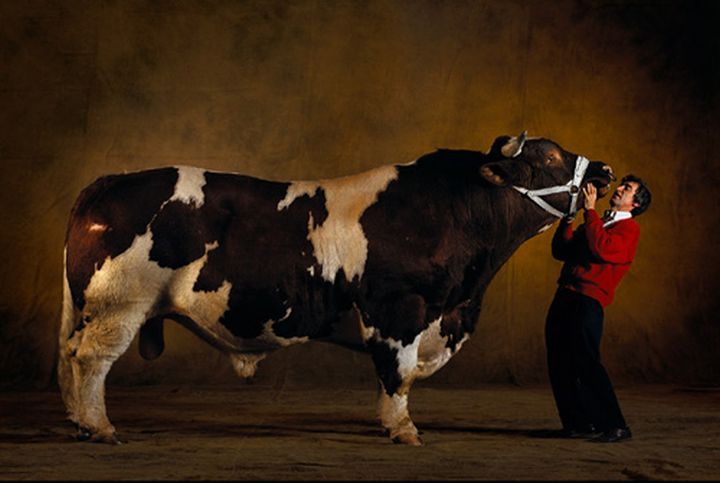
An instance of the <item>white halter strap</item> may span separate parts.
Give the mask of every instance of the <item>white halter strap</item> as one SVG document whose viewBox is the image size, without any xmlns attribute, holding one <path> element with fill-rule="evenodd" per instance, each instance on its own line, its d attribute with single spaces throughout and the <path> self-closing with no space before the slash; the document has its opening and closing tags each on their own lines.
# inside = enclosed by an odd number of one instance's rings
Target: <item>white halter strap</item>
<svg viewBox="0 0 720 483">
<path fill-rule="evenodd" d="M 577 211 L 577 201 L 581 182 L 589 164 L 589 160 L 582 156 L 578 156 L 573 177 L 567 184 L 550 187 L 541 189 L 531 190 L 513 185 L 513 188 L 530 199 L 546 211 L 559 218 L 566 216 L 573 216 Z M 564 213 L 547 203 L 541 196 L 564 192 L 570 192 L 570 200 L 568 212 Z"/>
</svg>

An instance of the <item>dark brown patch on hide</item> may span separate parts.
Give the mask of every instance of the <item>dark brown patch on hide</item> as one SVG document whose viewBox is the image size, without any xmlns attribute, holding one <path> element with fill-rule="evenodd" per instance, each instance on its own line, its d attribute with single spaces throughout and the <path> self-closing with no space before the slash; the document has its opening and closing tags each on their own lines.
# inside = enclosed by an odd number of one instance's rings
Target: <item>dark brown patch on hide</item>
<svg viewBox="0 0 720 483">
<path fill-rule="evenodd" d="M 368 342 L 368 346 L 378 377 L 382 383 L 386 393 L 390 396 L 396 393 L 402 382 L 402 380 L 398 372 L 398 359 L 397 361 L 398 350 L 390 347 L 385 343 L 372 340 Z"/>
<path fill-rule="evenodd" d="M 366 313 L 366 324 L 377 328 L 383 338 L 391 337 L 405 344 L 411 343 L 419 333 L 442 314 L 454 288 L 462 286 L 466 267 L 478 248 L 482 248 L 482 241 L 469 239 L 468 232 L 474 228 L 473 212 L 469 204 L 473 202 L 471 194 L 480 190 L 485 183 L 478 171 L 485 157 L 479 152 L 442 150 L 423 157 L 414 165 L 399 167 L 399 179 L 379 195 L 377 204 L 368 208 L 360 220 L 368 240 L 368 257 L 362 283 L 361 309 Z"/>
<path fill-rule="evenodd" d="M 190 219 L 187 230 L 201 235 L 203 243 L 218 242 L 218 247 L 210 251 L 193 289 L 197 291 L 216 291 L 225 280 L 231 284 L 229 308 L 219 321 L 233 334 L 243 338 L 253 338 L 262 333 L 264 325 L 269 320 L 276 321 L 284 317 L 289 307 L 294 307 L 287 322 L 279 327 L 291 327 L 295 330 L 282 331 L 285 337 L 314 335 L 320 332 L 325 319 L 323 312 L 325 299 L 313 304 L 304 302 L 315 298 L 314 286 L 323 287 L 319 281 L 308 273 L 308 267 L 315 267 L 315 274 L 320 272 L 313 255 L 313 246 L 307 238 L 309 216 L 317 226 L 327 219 L 324 191 L 320 189 L 312 196 L 304 195 L 297 198 L 287 207 L 278 211 L 278 203 L 285 198 L 289 184 L 267 181 L 249 177 L 222 173 L 206 173 L 205 202 Z M 175 218 L 176 223 L 183 219 Z"/>
<path fill-rule="evenodd" d="M 292 295 L 291 300 L 292 311 L 289 316 L 278 319 L 272 326 L 274 333 L 282 337 L 307 336 L 318 338 L 328 337 L 333 332 L 341 314 L 352 307 L 353 298 L 353 291 L 357 284 L 353 282 L 348 282 L 342 267 L 337 273 L 335 283 L 328 282 L 318 275 L 311 275 L 307 272 L 297 275 L 305 279 L 304 285 Z"/>
<path fill-rule="evenodd" d="M 170 201 L 164 205 L 152 223 L 151 230 L 153 234 L 153 243 L 149 256 L 151 261 L 157 262 L 160 267 L 175 269 L 187 265 L 205 255 L 205 245 L 211 237 L 208 227 L 209 223 L 203 216 L 207 215 L 193 205 L 179 201 Z"/>
<path fill-rule="evenodd" d="M 475 321 L 479 313 L 479 308 L 469 302 L 455 308 L 452 312 L 445 314 L 441 322 L 440 331 L 441 337 L 447 337 L 446 347 L 453 352 L 457 349 L 458 344 L 466 334 L 471 334 L 474 330 Z"/>
</svg>

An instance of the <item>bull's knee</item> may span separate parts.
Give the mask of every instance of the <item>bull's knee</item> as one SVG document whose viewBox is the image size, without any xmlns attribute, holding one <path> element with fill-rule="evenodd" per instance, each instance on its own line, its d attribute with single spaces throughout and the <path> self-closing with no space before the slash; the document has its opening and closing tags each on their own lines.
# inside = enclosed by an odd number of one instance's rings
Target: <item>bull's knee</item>
<svg viewBox="0 0 720 483">
<path fill-rule="evenodd" d="M 144 319 L 141 314 L 119 312 L 115 314 L 108 314 L 104 316 L 84 317 L 85 325 L 74 333 L 68 341 L 68 346 L 71 357 L 78 361 L 92 361 L 96 359 L 114 360 L 121 356 L 127 349 L 140 328 L 139 319 Z"/>
</svg>

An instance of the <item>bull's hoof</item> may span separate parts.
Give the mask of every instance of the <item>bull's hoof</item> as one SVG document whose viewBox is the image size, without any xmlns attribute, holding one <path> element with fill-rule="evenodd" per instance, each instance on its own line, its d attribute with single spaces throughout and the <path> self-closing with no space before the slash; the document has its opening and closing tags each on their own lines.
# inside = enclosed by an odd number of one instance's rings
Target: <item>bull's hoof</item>
<svg viewBox="0 0 720 483">
<path fill-rule="evenodd" d="M 103 443 L 115 445 L 119 445 L 123 443 L 117 438 L 116 433 L 95 433 L 90 437 L 90 441 L 96 443 Z"/>
<path fill-rule="evenodd" d="M 391 440 L 396 444 L 403 444 L 413 446 L 422 446 L 423 444 L 422 440 L 417 434 L 413 433 L 401 433 L 397 435 Z"/>
<path fill-rule="evenodd" d="M 78 429 L 76 437 L 77 441 L 88 441 L 96 443 L 104 443 L 109 444 L 116 445 L 123 444 L 117 437 L 114 431 L 98 432 L 93 432 L 89 429 L 78 425 Z"/>
</svg>

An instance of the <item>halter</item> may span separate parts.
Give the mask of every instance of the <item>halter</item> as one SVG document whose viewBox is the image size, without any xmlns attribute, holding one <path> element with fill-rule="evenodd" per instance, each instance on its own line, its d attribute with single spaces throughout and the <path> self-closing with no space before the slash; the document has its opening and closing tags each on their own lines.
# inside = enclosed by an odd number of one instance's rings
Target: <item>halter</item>
<svg viewBox="0 0 720 483">
<path fill-rule="evenodd" d="M 546 211 L 559 218 L 567 216 L 574 216 L 577 211 L 576 205 L 582 180 L 590 161 L 586 158 L 578 155 L 573 178 L 566 184 L 541 189 L 531 190 L 513 185 L 513 188 L 534 202 Z M 570 200 L 568 213 L 564 213 L 555 208 L 541 198 L 547 195 L 563 192 L 570 192 Z"/>
</svg>

